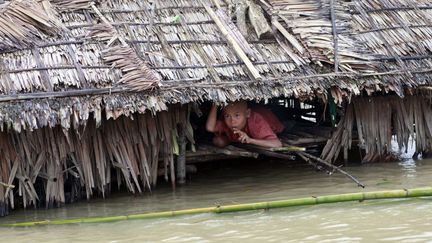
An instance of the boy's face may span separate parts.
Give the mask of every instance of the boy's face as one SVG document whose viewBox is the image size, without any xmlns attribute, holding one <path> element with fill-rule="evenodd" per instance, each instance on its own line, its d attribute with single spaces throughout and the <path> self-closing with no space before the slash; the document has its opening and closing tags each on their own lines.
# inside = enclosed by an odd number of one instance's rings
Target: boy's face
<svg viewBox="0 0 432 243">
<path fill-rule="evenodd" d="M 250 109 L 247 108 L 247 104 L 246 103 L 238 102 L 239 103 L 234 103 L 227 106 L 223 109 L 223 115 L 224 121 L 228 128 L 232 130 L 243 130 L 245 127 L 247 123 L 247 118 L 249 117 L 250 113 Z"/>
</svg>

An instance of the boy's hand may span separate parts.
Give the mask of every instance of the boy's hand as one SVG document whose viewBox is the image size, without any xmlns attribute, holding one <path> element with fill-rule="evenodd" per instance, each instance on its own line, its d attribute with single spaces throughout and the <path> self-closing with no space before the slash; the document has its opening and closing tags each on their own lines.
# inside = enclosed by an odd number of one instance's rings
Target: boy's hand
<svg viewBox="0 0 432 243">
<path fill-rule="evenodd" d="M 239 142 L 249 144 L 251 142 L 251 138 L 248 135 L 248 134 L 240 130 L 236 129 L 234 129 L 233 132 L 234 134 L 238 134 L 239 136 Z"/>
</svg>

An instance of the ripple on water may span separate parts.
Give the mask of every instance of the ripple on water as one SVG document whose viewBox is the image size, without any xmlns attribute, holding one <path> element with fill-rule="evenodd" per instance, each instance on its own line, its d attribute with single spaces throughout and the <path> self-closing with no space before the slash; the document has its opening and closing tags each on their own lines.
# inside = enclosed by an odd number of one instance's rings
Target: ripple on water
<svg viewBox="0 0 432 243">
<path fill-rule="evenodd" d="M 15 229 L 0 229 L 1 242 L 25 242 L 29 239 L 38 242 L 57 242 L 59 238 L 68 241 L 125 242 L 229 242 L 237 241 L 272 242 L 283 242 L 316 241 L 323 242 L 392 241 L 411 242 L 432 240 L 431 228 L 432 208 L 431 198 L 414 199 L 367 201 L 308 206 L 224 214 L 202 214 L 163 219 L 126 221 L 102 224 L 88 224 Z M 54 210 L 41 210 L 13 211 L 11 216 L 1 219 L 3 223 L 28 220 L 117 215 L 133 213 L 213 206 L 220 204 L 244 203 L 343 193 L 418 187 L 430 185 L 430 176 L 432 172 L 432 160 L 422 160 L 397 163 L 384 163 L 344 168 L 366 185 L 366 189 L 358 188 L 352 181 L 337 173 L 330 176 L 307 167 L 290 167 L 283 163 L 277 164 L 259 164 L 245 169 L 233 167 L 207 172 L 204 176 L 196 175 L 190 185 L 178 188 L 174 193 L 169 187 L 154 190 L 152 196 L 134 197 L 122 196 L 106 200 L 96 200 L 81 203 Z"/>
</svg>

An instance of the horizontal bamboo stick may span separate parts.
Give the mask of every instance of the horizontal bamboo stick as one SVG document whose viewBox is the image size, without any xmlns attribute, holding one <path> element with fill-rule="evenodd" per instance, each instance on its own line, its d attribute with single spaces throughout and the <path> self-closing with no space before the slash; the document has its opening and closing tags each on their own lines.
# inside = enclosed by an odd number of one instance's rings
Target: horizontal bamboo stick
<svg viewBox="0 0 432 243">
<path fill-rule="evenodd" d="M 143 12 L 147 12 L 150 10 L 146 9 L 139 8 L 137 9 L 130 10 L 120 9 L 101 9 L 100 12 L 103 13 L 109 14 L 120 13 L 130 13 Z M 180 9 L 191 9 L 195 10 L 200 9 L 204 9 L 204 7 L 200 5 L 185 5 L 183 6 L 172 6 L 158 7 L 153 10 L 158 11 L 167 10 Z M 226 5 L 220 5 L 216 7 L 226 7 Z M 210 5 L 211 7 L 215 7 L 215 5 Z"/>
<path fill-rule="evenodd" d="M 288 139 L 282 139 L 282 141 L 292 145 L 312 144 L 318 144 L 326 142 L 328 139 L 329 138 L 320 137 L 317 137 L 313 138 L 306 138 Z"/>
<path fill-rule="evenodd" d="M 290 154 L 286 154 L 272 151 L 272 148 L 268 148 L 249 144 L 237 144 L 236 146 L 240 148 L 242 148 L 252 152 L 256 152 L 260 154 L 265 155 L 269 157 L 278 158 L 288 160 L 295 160 L 296 158 L 296 156 Z"/>
<path fill-rule="evenodd" d="M 129 92 L 132 90 L 121 87 L 115 87 L 113 88 L 97 88 L 65 91 L 43 92 L 24 93 L 8 95 L 0 95 L 0 102 L 4 102 L 16 100 L 21 100 L 49 98 L 69 97 L 91 95 L 99 95 L 124 92 Z M 260 84 L 271 83 L 273 84 L 278 83 L 282 84 L 286 82 L 298 80 L 304 80 L 320 78 L 351 78 L 353 79 L 367 77 L 393 75 L 397 75 L 406 74 L 406 70 L 394 70 L 389 72 L 365 73 L 364 74 L 345 72 L 333 73 L 327 73 L 311 75 L 287 77 L 280 79 L 270 78 L 259 81 Z M 163 81 L 165 83 L 178 83 L 171 86 L 167 85 L 160 89 L 163 91 L 174 89 L 199 88 L 218 88 L 218 85 L 226 87 L 233 86 L 239 86 L 246 83 L 250 84 L 258 81 L 252 80 L 248 80 L 228 81 L 216 84 L 205 83 L 203 84 L 198 84 L 194 83 L 190 84 L 180 83 L 182 82 L 195 81 L 199 81 L 203 78 L 192 78 L 188 79 L 182 79 Z M 409 70 L 411 74 L 419 74 L 432 72 L 432 69 L 428 68 L 426 69 L 415 69 Z"/>
<path fill-rule="evenodd" d="M 306 151 L 306 148 L 304 147 L 295 146 L 291 145 L 285 145 L 284 143 L 283 147 L 273 148 L 268 149 L 271 151 L 278 152 L 293 152 L 302 151 Z"/>
<path fill-rule="evenodd" d="M 314 196 L 301 198 L 263 202 L 251 203 L 199 208 L 179 210 L 174 211 L 154 212 L 130 215 L 86 218 L 57 220 L 50 220 L 27 222 L 4 224 L 0 224 L 0 227 L 25 227 L 45 225 L 60 225 L 84 223 L 99 223 L 112 222 L 137 219 L 150 219 L 171 217 L 176 216 L 209 213 L 224 213 L 265 209 L 312 205 L 328 203 L 332 203 L 352 201 L 357 201 L 383 199 L 407 198 L 432 196 L 432 187 L 425 187 L 421 188 L 405 189 L 383 191 L 361 192 L 320 196 Z"/>
<path fill-rule="evenodd" d="M 218 153 L 227 155 L 232 156 L 248 157 L 257 158 L 259 154 L 255 152 L 252 152 L 229 145 L 224 148 L 220 148 L 215 146 L 209 145 L 199 145 L 199 149 L 201 149 L 209 151 L 213 153 Z"/>
<path fill-rule="evenodd" d="M 418 10 L 427 10 L 432 9 L 432 6 L 422 6 L 408 7 L 402 6 L 400 7 L 391 7 L 385 8 L 369 9 L 365 9 L 365 12 L 369 13 L 372 12 L 377 12 L 392 11 L 390 12 L 397 11 L 401 11 Z M 352 14 L 359 14 L 359 12 L 357 11 L 352 11 Z"/>
<path fill-rule="evenodd" d="M 7 188 L 11 188 L 11 189 L 15 188 L 15 186 L 11 184 L 3 183 L 5 182 L 0 182 L 0 185 L 6 187 Z"/>
<path fill-rule="evenodd" d="M 50 70 L 74 69 L 75 69 L 75 66 L 69 65 L 62 65 L 60 66 L 43 67 L 27 68 L 10 70 L 6 70 L 6 72 L 11 73 L 27 72 L 31 71 Z M 150 68 L 156 70 L 167 69 L 197 69 L 208 68 L 204 65 L 184 65 L 180 66 L 153 66 Z M 257 61 L 251 62 L 255 65 L 276 64 L 289 64 L 293 62 L 285 60 L 280 60 L 278 61 Z M 211 64 L 210 66 L 214 68 L 219 68 L 244 65 L 244 62 L 232 62 L 234 63 L 229 63 Z M 97 65 L 93 66 L 81 66 L 82 69 L 112 69 L 112 66 L 108 65 Z M 432 58 L 432 55 L 429 57 Z"/>
<path fill-rule="evenodd" d="M 100 42 L 89 40 L 68 40 L 64 41 L 60 41 L 48 42 L 36 45 L 35 47 L 39 48 L 43 48 L 56 46 L 80 44 L 97 44 Z M 228 41 L 224 40 L 219 40 L 197 39 L 192 40 L 167 40 L 167 44 L 186 44 L 190 43 L 211 44 L 217 44 L 221 45 L 224 44 L 228 44 Z M 162 43 L 158 40 L 126 40 L 127 43 L 143 43 L 158 44 Z M 277 44 L 277 42 L 273 40 L 252 40 L 247 42 L 251 44 Z M 0 54 L 12 53 L 16 51 L 15 49 L 10 49 L 6 50 L 0 50 Z M 142 25 L 138 23 L 119 23 L 118 25 L 122 26 L 127 25 L 131 26 Z M 30 50 L 30 48 L 22 48 L 21 51 Z"/>
</svg>

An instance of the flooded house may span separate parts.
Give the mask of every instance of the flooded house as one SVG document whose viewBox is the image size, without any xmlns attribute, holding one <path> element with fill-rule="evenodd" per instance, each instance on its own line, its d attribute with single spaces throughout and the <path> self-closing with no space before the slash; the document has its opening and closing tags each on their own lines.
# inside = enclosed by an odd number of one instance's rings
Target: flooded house
<svg viewBox="0 0 432 243">
<path fill-rule="evenodd" d="M 431 99 L 432 3 L 424 0 L 409 1 L 359 0 L 345 1 L 323 0 L 304 1 L 288 0 L 263 0 L 257 1 L 235 0 L 173 0 L 117 1 L 55 0 L 29 1 L 0 1 L 0 215 L 4 216 L 17 205 L 24 207 L 55 206 L 83 198 L 108 195 L 113 187 L 121 187 L 133 194 L 152 190 L 163 177 L 172 183 L 172 187 L 184 183 L 189 163 L 225 158 L 268 156 L 304 160 L 313 165 L 320 163 L 332 168 L 333 163 L 349 160 L 350 151 L 355 148 L 362 162 L 381 161 L 391 155 L 390 141 L 396 140 L 400 148 L 407 148 L 410 140 L 415 142 L 417 153 L 427 154 L 432 147 L 432 114 Z M 211 103 L 223 104 L 241 99 L 270 108 L 290 127 L 281 137 L 284 147 L 278 150 L 235 145 L 228 148 L 215 148 L 202 126 Z"/>
</svg>

